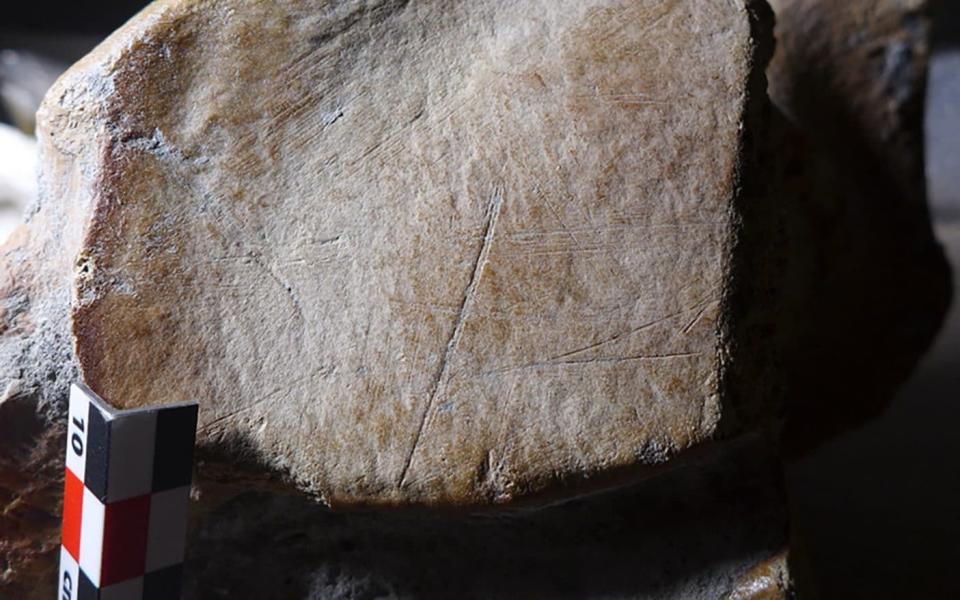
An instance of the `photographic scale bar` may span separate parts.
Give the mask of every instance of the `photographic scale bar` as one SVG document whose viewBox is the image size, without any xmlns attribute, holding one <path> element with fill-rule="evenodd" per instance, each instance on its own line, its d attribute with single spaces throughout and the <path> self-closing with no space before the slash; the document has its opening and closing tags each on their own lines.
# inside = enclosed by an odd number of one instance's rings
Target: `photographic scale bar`
<svg viewBox="0 0 960 600">
<path fill-rule="evenodd" d="M 187 518 L 198 407 L 195 402 L 121 411 L 113 408 L 85 386 L 76 384 L 71 387 L 68 418 L 64 496 L 58 594 L 59 600 L 175 600 L 180 597 L 182 567 L 185 551 Z"/>
</svg>

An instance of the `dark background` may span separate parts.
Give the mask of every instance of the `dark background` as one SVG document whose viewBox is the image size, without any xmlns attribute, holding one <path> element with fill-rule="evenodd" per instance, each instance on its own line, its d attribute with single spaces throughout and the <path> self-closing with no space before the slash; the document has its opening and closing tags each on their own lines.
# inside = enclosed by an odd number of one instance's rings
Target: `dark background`
<svg viewBox="0 0 960 600">
<path fill-rule="evenodd" d="M 957 568 L 960 551 L 960 314 L 956 298 L 935 342 L 885 412 L 877 418 L 829 442 L 803 458 L 787 465 L 787 487 L 791 505 L 793 546 L 804 551 L 809 561 L 810 572 L 801 574 L 814 582 L 824 598 L 960 599 L 960 575 Z M 954 286 L 960 279 L 960 23 L 960 1 L 944 0 L 935 6 L 934 52 L 928 83 L 926 129 L 928 198 L 936 234 L 952 267 Z"/>
<path fill-rule="evenodd" d="M 134 0 L 76 0 L 74 1 L 58 1 L 8 2 L 2 10 L 3 18 L 3 28 L 24 32 L 56 32 L 83 33 L 102 35 L 114 30 L 149 2 Z"/>
<path fill-rule="evenodd" d="M 960 310 L 955 305 L 933 347 L 886 411 L 878 418 L 827 443 L 786 467 L 792 519 L 791 532 L 795 553 L 804 555 L 804 565 L 793 573 L 818 590 L 823 598 L 960 598 L 960 577 L 955 566 L 960 556 L 960 374 Z M 935 48 L 928 93 L 927 136 L 929 199 L 937 233 L 958 278 L 960 261 L 960 1 L 944 0 L 936 7 Z M 117 27 L 148 2 L 122 0 L 10 2 L 0 10 L 0 48 L 30 49 L 67 66 L 105 35 Z"/>
</svg>

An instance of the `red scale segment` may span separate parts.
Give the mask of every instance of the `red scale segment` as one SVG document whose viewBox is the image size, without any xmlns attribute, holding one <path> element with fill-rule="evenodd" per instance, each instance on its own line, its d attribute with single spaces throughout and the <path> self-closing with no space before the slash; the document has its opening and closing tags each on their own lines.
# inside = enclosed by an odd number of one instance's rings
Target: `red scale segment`
<svg viewBox="0 0 960 600">
<path fill-rule="evenodd" d="M 65 479 L 62 530 L 62 545 L 75 561 L 79 561 L 81 530 L 83 506 L 83 495 L 84 485 L 69 469 L 65 469 Z"/>
</svg>

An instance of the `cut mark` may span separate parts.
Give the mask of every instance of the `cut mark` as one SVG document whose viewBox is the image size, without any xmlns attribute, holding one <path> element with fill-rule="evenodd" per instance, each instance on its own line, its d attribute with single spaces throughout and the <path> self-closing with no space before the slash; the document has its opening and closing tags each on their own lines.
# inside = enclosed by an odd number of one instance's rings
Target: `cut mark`
<svg viewBox="0 0 960 600">
<path fill-rule="evenodd" d="M 552 360 L 525 364 L 488 371 L 480 373 L 481 376 L 506 373 L 523 370 L 546 367 L 560 367 L 597 364 L 617 363 L 631 361 L 642 361 L 665 360 L 700 356 L 703 352 L 679 352 L 675 353 L 620 356 L 605 356 L 585 359 L 563 360 Z"/>
<path fill-rule="evenodd" d="M 497 187 L 492 195 L 487 209 L 482 244 L 473 265 L 470 281 L 464 292 L 453 331 L 448 341 L 444 355 L 436 375 L 433 380 L 427 403 L 421 415 L 417 432 L 400 474 L 397 487 L 402 487 L 406 482 L 407 475 L 424 432 L 432 408 L 436 400 L 444 390 L 448 377 L 449 366 L 460 341 L 467 317 L 471 313 L 482 274 L 487 263 L 502 205 L 502 190 Z"/>
</svg>

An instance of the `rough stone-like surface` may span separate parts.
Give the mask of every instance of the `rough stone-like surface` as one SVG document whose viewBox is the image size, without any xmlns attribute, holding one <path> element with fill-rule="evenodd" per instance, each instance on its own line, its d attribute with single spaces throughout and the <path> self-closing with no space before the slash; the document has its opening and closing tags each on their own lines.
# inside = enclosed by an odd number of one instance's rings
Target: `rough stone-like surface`
<svg viewBox="0 0 960 600">
<path fill-rule="evenodd" d="M 712 438 L 735 403 L 723 393 L 729 353 L 726 301 L 735 280 L 733 254 L 750 93 L 760 96 L 750 14 L 742 2 L 553 2 L 477 1 L 248 4 L 223 2 L 157 2 L 56 83 L 38 117 L 48 175 L 46 193 L 79 207 L 83 240 L 74 247 L 72 330 L 83 379 L 119 407 L 197 399 L 201 402 L 200 445 L 243 449 L 333 505 L 414 503 L 436 505 L 505 503 L 571 482 L 659 464 Z"/>
<path fill-rule="evenodd" d="M 47 419 L 38 418 L 33 398 L 19 395 L 10 387 L 0 395 L 0 418 L 3 422 L 3 451 L 0 455 L 0 564 L 0 597 L 29 600 L 42 597 L 54 597 L 57 578 L 56 558 L 59 554 L 59 532 L 63 469 L 62 460 L 64 427 L 50 424 Z"/>
<path fill-rule="evenodd" d="M 792 152 L 795 165 L 788 169 L 786 187 L 803 198 L 788 217 L 792 281 L 783 295 L 795 302 L 781 326 L 788 341 L 784 353 L 791 413 L 788 422 L 789 447 L 799 451 L 881 411 L 939 329 L 950 297 L 949 271 L 931 230 L 926 203 L 923 162 L 922 122 L 929 40 L 929 3 L 923 0 L 874 0 L 840 1 L 775 0 L 777 49 L 768 71 L 770 98 L 795 128 L 795 136 L 777 152 L 786 159 Z"/>
</svg>

